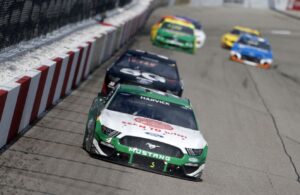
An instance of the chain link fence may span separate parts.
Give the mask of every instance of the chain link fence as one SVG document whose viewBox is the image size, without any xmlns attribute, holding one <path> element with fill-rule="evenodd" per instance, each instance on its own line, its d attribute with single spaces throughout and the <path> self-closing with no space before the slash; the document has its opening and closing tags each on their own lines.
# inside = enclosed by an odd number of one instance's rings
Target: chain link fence
<svg viewBox="0 0 300 195">
<path fill-rule="evenodd" d="M 131 2 L 133 0 L 0 0 L 0 49 L 21 42 L 19 41 L 28 40 L 38 36 L 43 35 L 65 25 L 83 20 L 104 12 L 115 8 L 118 6 L 123 6 Z"/>
</svg>

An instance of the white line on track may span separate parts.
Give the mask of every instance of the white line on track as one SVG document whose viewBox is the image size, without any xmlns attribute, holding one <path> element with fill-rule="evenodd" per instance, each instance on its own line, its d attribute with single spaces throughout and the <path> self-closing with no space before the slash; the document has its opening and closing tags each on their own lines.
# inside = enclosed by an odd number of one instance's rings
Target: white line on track
<svg viewBox="0 0 300 195">
<path fill-rule="evenodd" d="M 272 29 L 271 34 L 285 35 L 291 35 L 292 34 L 291 31 L 285 30 L 273 30 Z"/>
</svg>

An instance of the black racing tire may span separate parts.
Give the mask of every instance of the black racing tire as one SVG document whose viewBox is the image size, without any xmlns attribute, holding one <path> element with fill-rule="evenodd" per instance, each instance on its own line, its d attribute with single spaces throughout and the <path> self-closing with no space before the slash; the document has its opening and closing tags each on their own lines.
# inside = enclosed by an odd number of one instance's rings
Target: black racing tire
<svg viewBox="0 0 300 195">
<path fill-rule="evenodd" d="M 192 48 L 188 50 L 188 53 L 194 55 L 196 52 L 195 48 Z"/>
<path fill-rule="evenodd" d="M 89 121 L 87 122 L 86 129 L 84 136 L 83 143 L 83 150 L 84 148 L 87 152 L 91 153 L 92 147 L 94 136 L 96 122 L 95 119 L 89 119 L 94 121 L 92 123 L 92 128 L 88 128 L 88 125 Z"/>
<path fill-rule="evenodd" d="M 182 97 L 183 91 L 184 90 L 179 90 L 181 91 L 178 91 L 177 95 L 180 97 Z"/>
<path fill-rule="evenodd" d="M 155 38 L 152 42 L 152 43 L 154 46 L 158 46 L 158 44 Z"/>
</svg>

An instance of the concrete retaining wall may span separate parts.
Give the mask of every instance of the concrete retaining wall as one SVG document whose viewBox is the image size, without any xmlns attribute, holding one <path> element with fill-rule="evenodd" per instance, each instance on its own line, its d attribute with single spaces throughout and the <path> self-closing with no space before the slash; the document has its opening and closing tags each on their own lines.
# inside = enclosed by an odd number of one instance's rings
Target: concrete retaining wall
<svg viewBox="0 0 300 195">
<path fill-rule="evenodd" d="M 220 0 L 208 0 L 210 1 L 204 0 L 191 0 L 191 4 L 198 6 L 223 6 L 230 3 L 242 6 L 243 7 L 251 8 L 266 9 L 272 8 L 281 10 L 285 10 L 288 8 L 289 2 L 290 4 L 292 0 L 288 1 L 290 0 L 243 0 L 239 1 L 240 3 L 236 3 L 239 2 L 237 1 L 231 0 L 233 1 L 227 0 L 228 1 Z M 174 4 L 177 1 L 173 1 Z"/>
<path fill-rule="evenodd" d="M 86 79 L 91 72 L 112 56 L 114 52 L 124 45 L 128 40 L 134 36 L 144 23 L 152 9 L 167 3 L 167 0 L 138 0 L 136 5 L 129 10 L 121 14 L 112 17 L 108 19 L 103 23 L 95 24 L 99 30 L 88 36 L 82 37 L 82 40 L 77 40 L 73 43 L 65 46 L 64 51 L 59 55 L 53 58 L 43 61 L 38 68 L 30 70 L 26 74 L 11 81 L 4 85 L 0 86 L 0 148 L 14 139 L 34 121 L 40 117 L 45 111 L 53 106 L 62 98 L 78 87 L 82 81 Z"/>
</svg>

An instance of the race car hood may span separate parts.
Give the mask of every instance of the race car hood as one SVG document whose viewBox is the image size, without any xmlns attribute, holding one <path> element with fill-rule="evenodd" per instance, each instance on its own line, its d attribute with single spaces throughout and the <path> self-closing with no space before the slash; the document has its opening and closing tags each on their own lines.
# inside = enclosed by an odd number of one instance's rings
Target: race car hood
<svg viewBox="0 0 300 195">
<path fill-rule="evenodd" d="M 162 142 L 179 147 L 183 149 L 188 148 L 200 149 L 205 147 L 207 144 L 199 130 L 188 129 L 174 125 L 159 121 L 142 117 L 136 116 L 131 115 L 109 110 L 105 108 L 98 118 L 101 124 L 111 129 L 121 132 L 121 134 L 117 137 L 120 138 L 126 136 L 131 136 L 140 137 L 148 139 Z"/>
<path fill-rule="evenodd" d="M 158 34 L 159 35 L 164 37 L 168 37 L 175 38 L 179 40 L 183 40 L 189 42 L 194 42 L 195 38 L 195 36 L 193 35 L 191 35 L 179 32 L 168 30 L 163 29 L 159 29 Z"/>
</svg>

